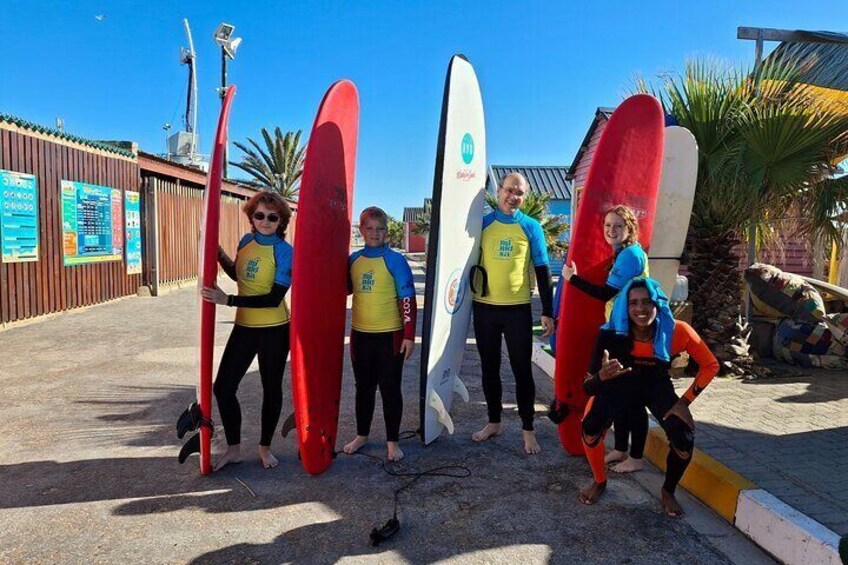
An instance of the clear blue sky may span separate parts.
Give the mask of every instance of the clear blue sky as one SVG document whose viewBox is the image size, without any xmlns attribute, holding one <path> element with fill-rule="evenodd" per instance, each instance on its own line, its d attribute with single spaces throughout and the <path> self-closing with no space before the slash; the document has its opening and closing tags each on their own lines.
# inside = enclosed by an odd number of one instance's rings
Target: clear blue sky
<svg viewBox="0 0 848 565">
<path fill-rule="evenodd" d="M 164 152 L 163 122 L 179 125 L 184 103 L 187 70 L 178 63 L 179 47 L 185 45 L 182 17 L 190 18 L 198 57 L 201 150 L 208 153 L 219 105 L 214 89 L 220 82 L 220 52 L 210 37 L 220 21 L 230 22 L 244 41 L 228 76 L 239 88 L 231 120 L 231 139 L 255 138 L 262 126 L 309 130 L 323 93 L 336 78 L 350 78 L 358 85 L 361 103 L 360 141 L 356 177 L 356 209 L 376 203 L 397 217 L 405 206 L 417 206 L 431 193 L 437 130 L 446 67 L 452 53 L 463 52 L 476 67 L 485 103 L 489 164 L 569 165 L 598 106 L 614 106 L 629 89 L 637 72 L 652 78 L 660 72 L 681 70 L 688 57 L 709 56 L 733 62 L 751 62 L 754 43 L 736 39 L 736 26 L 845 31 L 844 0 L 670 1 L 453 1 L 239 2 L 150 1 L 118 2 L 2 0 L 0 110 L 49 126 L 62 116 L 67 132 L 95 139 L 135 140 L 145 152 Z"/>
</svg>

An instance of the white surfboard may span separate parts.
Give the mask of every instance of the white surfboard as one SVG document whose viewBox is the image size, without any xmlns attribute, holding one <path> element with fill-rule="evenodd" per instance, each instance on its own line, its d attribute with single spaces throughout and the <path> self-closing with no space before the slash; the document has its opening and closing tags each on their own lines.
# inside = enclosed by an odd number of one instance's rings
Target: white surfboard
<svg viewBox="0 0 848 565">
<path fill-rule="evenodd" d="M 437 149 L 427 260 L 421 355 L 420 396 L 419 400 L 422 438 L 427 445 L 439 437 L 445 428 L 453 434 L 454 424 L 450 414 L 454 392 L 468 402 L 468 392 L 460 377 L 460 373 L 471 314 L 471 295 L 468 282 L 470 270 L 478 261 L 486 179 L 486 142 L 482 99 L 475 72 L 465 56 L 457 55 L 451 59 L 446 79 Z"/>
<path fill-rule="evenodd" d="M 684 250 L 694 199 L 698 167 L 698 148 L 695 138 L 688 129 L 677 126 L 665 127 L 664 157 L 653 231 L 654 235 L 649 252 L 649 268 L 650 276 L 659 281 L 666 296 L 671 297 L 680 265 L 680 258 Z"/>
</svg>

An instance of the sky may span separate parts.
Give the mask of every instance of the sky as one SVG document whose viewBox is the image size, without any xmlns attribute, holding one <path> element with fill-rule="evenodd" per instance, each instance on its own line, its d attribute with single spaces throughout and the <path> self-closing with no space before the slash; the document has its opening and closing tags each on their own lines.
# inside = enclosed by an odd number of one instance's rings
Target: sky
<svg viewBox="0 0 848 565">
<path fill-rule="evenodd" d="M 197 54 L 200 150 L 208 154 L 219 110 L 220 50 L 211 38 L 219 22 L 231 23 L 243 41 L 228 69 L 229 82 L 239 86 L 230 121 L 230 140 L 258 139 L 261 127 L 309 131 L 323 94 L 336 79 L 349 78 L 358 86 L 361 108 L 354 209 L 376 204 L 398 218 L 405 206 L 419 206 L 431 194 L 440 110 L 447 66 L 453 53 L 464 53 L 475 67 L 484 99 L 489 165 L 570 165 L 598 106 L 615 106 L 632 88 L 637 75 L 652 79 L 663 73 L 682 71 L 687 59 L 708 58 L 741 65 L 753 62 L 754 42 L 735 39 L 737 26 L 848 32 L 843 0 L 643 1 L 380 1 L 374 0 L 281 2 L 159 1 L 120 2 L 0 0 L 3 32 L 0 36 L 0 111 L 51 127 L 62 117 L 67 132 L 92 139 L 130 140 L 149 153 L 165 152 L 165 122 L 179 129 L 185 104 L 187 70 L 179 64 L 180 47 L 187 45 L 181 19 L 189 18 Z M 230 159 L 239 159 L 240 152 L 232 147 Z"/>
</svg>

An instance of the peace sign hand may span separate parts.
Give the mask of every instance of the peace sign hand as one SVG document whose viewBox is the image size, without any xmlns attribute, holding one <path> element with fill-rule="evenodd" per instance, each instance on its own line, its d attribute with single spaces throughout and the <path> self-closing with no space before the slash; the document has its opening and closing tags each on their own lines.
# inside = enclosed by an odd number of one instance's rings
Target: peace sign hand
<svg viewBox="0 0 848 565">
<path fill-rule="evenodd" d="M 632 367 L 625 368 L 617 359 L 610 359 L 608 350 L 604 350 L 601 363 L 601 368 L 599 372 L 599 376 L 602 381 L 606 381 L 614 379 L 624 374 L 629 373 L 632 369 Z"/>
</svg>

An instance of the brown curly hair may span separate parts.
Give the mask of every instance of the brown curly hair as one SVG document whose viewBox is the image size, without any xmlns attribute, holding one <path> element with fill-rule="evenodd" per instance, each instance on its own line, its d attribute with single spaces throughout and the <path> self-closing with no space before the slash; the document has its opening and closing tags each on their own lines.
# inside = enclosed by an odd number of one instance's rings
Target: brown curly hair
<svg viewBox="0 0 848 565">
<path fill-rule="evenodd" d="M 634 212 L 631 208 L 625 205 L 617 205 L 608 209 L 604 215 L 604 221 L 609 214 L 614 214 L 620 217 L 623 221 L 628 232 L 627 236 L 622 242 L 622 246 L 625 247 L 633 244 L 637 242 L 639 237 L 639 226 L 638 221 Z"/>
<path fill-rule="evenodd" d="M 291 209 L 286 201 L 279 193 L 263 190 L 257 192 L 248 200 L 243 209 L 250 223 L 252 232 L 256 231 L 253 221 L 253 215 L 260 203 L 265 205 L 265 207 L 277 213 L 280 217 L 279 223 L 276 232 L 280 238 L 285 238 L 286 231 L 289 224 L 292 213 Z"/>
</svg>

